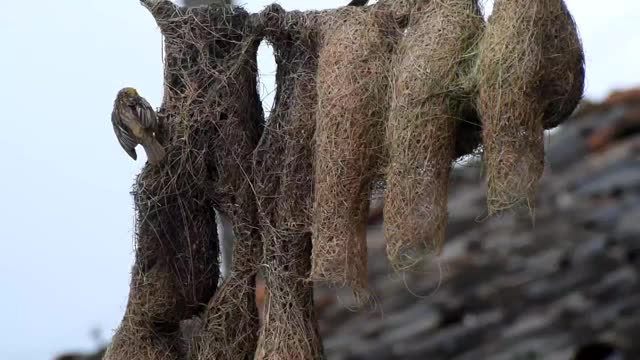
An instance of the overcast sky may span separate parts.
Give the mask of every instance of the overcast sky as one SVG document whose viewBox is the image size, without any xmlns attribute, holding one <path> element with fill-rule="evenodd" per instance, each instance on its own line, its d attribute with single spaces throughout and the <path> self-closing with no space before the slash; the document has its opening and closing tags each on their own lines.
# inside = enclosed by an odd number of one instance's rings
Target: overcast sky
<svg viewBox="0 0 640 360">
<path fill-rule="evenodd" d="M 0 317 L 4 324 L 0 329 L 0 360 L 47 360 L 60 351 L 91 349 L 90 328 L 101 327 L 109 336 L 120 321 L 127 298 L 130 266 L 133 260 L 133 206 L 129 192 L 135 175 L 143 164 L 143 158 L 135 163 L 122 151 L 113 134 L 109 116 L 117 89 L 132 85 L 155 106 L 159 106 L 162 96 L 161 37 L 153 19 L 136 0 L 24 0 L 12 2 L 4 1 L 0 13 L 0 110 L 0 286 Z M 587 57 L 587 97 L 602 98 L 610 89 L 640 85 L 640 49 L 638 45 L 640 0 L 567 0 L 580 29 Z M 292 0 L 279 2 L 287 9 L 302 9 L 303 3 L 316 8 L 334 7 L 348 2 L 339 0 Z M 265 95 L 273 88 L 273 63 L 266 50 L 260 56 Z M 247 1 L 247 9 L 257 11 L 272 1 Z"/>
</svg>

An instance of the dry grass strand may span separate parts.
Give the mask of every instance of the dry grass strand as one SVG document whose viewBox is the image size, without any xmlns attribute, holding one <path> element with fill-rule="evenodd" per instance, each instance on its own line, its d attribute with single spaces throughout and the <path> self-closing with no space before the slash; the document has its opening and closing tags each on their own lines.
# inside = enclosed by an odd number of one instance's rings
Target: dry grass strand
<svg viewBox="0 0 640 360">
<path fill-rule="evenodd" d="M 394 64 L 394 81 L 389 122 L 387 128 L 390 162 L 387 175 L 387 191 L 385 199 L 384 219 L 388 258 L 397 269 L 405 269 L 414 266 L 431 251 L 439 251 L 444 239 L 447 220 L 447 200 L 450 168 L 457 155 L 456 151 L 458 130 L 463 122 L 474 121 L 467 114 L 472 113 L 468 91 L 468 81 L 470 65 L 484 24 L 477 2 L 468 0 L 434 0 L 417 2 L 404 37 L 400 43 Z"/>
</svg>

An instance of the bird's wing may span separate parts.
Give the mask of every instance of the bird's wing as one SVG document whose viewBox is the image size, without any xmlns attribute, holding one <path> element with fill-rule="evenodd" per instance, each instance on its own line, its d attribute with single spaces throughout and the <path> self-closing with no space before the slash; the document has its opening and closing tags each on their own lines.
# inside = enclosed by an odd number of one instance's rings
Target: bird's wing
<svg viewBox="0 0 640 360">
<path fill-rule="evenodd" d="M 141 97 L 139 97 L 138 103 L 136 107 L 136 111 L 141 124 L 143 128 L 149 128 L 155 131 L 158 123 L 157 118 L 156 112 L 147 100 Z"/>
<path fill-rule="evenodd" d="M 120 144 L 125 151 L 135 160 L 137 159 L 137 155 L 135 149 L 138 143 L 136 140 L 128 130 L 122 126 L 122 122 L 115 108 L 112 113 L 111 119 L 115 134 Z"/>
</svg>

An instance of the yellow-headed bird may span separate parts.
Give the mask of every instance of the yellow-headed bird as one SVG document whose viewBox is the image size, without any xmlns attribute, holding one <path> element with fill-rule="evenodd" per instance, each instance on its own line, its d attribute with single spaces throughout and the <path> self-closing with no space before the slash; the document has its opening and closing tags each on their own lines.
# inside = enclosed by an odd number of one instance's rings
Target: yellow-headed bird
<svg viewBox="0 0 640 360">
<path fill-rule="evenodd" d="M 157 164 L 165 157 L 165 151 L 163 146 L 159 142 L 156 137 L 156 133 L 158 128 L 158 118 L 152 106 L 142 97 L 138 93 L 134 88 L 127 87 L 119 91 L 115 101 L 111 119 L 115 134 L 119 142 L 125 151 L 135 160 L 137 159 L 135 148 L 140 143 L 146 152 L 149 163 L 153 164 Z"/>
</svg>

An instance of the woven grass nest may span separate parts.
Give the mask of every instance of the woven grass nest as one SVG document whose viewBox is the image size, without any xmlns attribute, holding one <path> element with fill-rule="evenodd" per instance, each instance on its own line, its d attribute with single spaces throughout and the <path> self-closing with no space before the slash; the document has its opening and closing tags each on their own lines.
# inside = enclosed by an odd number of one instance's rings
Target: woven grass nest
<svg viewBox="0 0 640 360">
<path fill-rule="evenodd" d="M 390 156 L 387 177 L 387 187 L 384 216 L 388 257 L 398 269 L 414 265 L 430 250 L 438 250 L 444 240 L 447 217 L 447 200 L 450 168 L 455 159 L 458 130 L 465 123 L 477 124 L 470 101 L 469 90 L 471 80 L 469 74 L 475 49 L 485 24 L 477 3 L 467 0 L 450 0 L 446 1 L 423 1 L 417 3 L 394 60 L 393 92 L 391 98 L 391 109 L 386 133 Z"/>
<path fill-rule="evenodd" d="M 387 12 L 374 8 L 360 8 L 350 7 L 331 14 L 323 19 L 322 38 L 317 76 L 318 103 L 316 117 L 314 177 L 313 240 L 313 268 L 310 279 L 352 288 L 357 295 L 366 297 L 367 275 L 366 227 L 371 183 L 379 172 L 383 152 L 384 124 L 387 116 L 390 61 L 398 30 L 394 18 Z"/>
<path fill-rule="evenodd" d="M 478 84 L 477 106 L 483 122 L 484 157 L 488 184 L 488 207 L 490 213 L 500 212 L 522 204 L 532 208 L 538 183 L 544 169 L 544 154 L 543 131 L 545 127 L 555 126 L 573 112 L 582 96 L 584 84 L 584 56 L 574 21 L 562 0 L 502 0 L 495 3 L 494 10 L 480 45 L 476 73 Z"/>
</svg>

